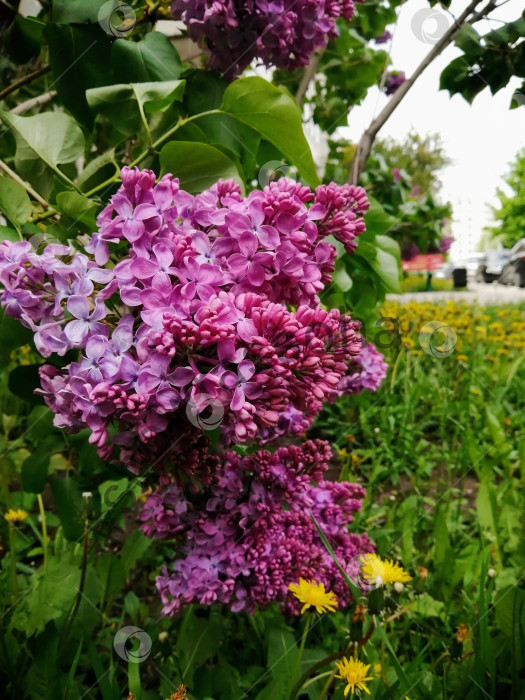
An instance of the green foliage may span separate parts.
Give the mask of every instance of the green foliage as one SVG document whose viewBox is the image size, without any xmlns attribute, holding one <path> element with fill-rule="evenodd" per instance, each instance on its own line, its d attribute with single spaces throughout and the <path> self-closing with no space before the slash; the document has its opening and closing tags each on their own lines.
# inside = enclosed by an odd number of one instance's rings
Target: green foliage
<svg viewBox="0 0 525 700">
<path fill-rule="evenodd" d="M 208 188 L 220 178 L 226 179 L 231 178 L 243 185 L 242 179 L 235 164 L 230 158 L 217 148 L 203 143 L 198 143 L 175 141 L 165 145 L 161 151 L 160 156 L 161 174 L 176 172 L 182 188 L 192 193 L 198 193 Z"/>
<path fill-rule="evenodd" d="M 375 141 L 372 154 L 379 158 L 381 156 L 391 169 L 395 168 L 407 174 L 413 184 L 418 184 L 422 192 L 429 192 L 434 196 L 438 195 L 441 188 L 439 173 L 445 167 L 451 164 L 450 158 L 446 155 L 440 134 L 429 134 L 421 135 L 412 129 L 402 141 L 398 142 L 390 138 Z"/>
<path fill-rule="evenodd" d="M 26 117 L 14 115 L 7 112 L 0 112 L 0 117 L 14 135 L 16 142 L 15 164 L 20 175 L 31 183 L 42 196 L 46 197 L 50 194 L 55 175 L 68 182 L 67 176 L 60 170 L 59 165 L 71 163 L 83 154 L 85 143 L 84 137 L 80 128 L 72 117 L 64 113 L 47 112 Z"/>
<path fill-rule="evenodd" d="M 501 205 L 493 210 L 493 214 L 498 225 L 487 228 L 491 235 L 499 240 L 505 247 L 510 248 L 525 235 L 525 150 L 521 150 L 517 155 L 505 180 L 510 191 L 510 195 L 498 188 L 497 195 Z"/>
<path fill-rule="evenodd" d="M 441 74 L 440 87 L 449 91 L 451 95 L 459 93 L 470 103 L 487 86 L 493 95 L 507 85 L 514 75 L 525 79 L 525 14 L 515 21 L 506 23 L 481 36 L 474 27 L 468 24 L 462 27 L 456 39 L 456 45 L 462 50 L 463 54 L 451 62 Z M 516 107 L 521 103 L 517 101 L 511 106 Z"/>
<path fill-rule="evenodd" d="M 300 114 L 293 100 L 282 91 L 259 77 L 245 77 L 233 82 L 224 92 L 221 111 L 234 117 L 259 133 L 279 150 L 290 162 L 296 166 L 299 172 L 311 186 L 316 186 L 319 182 L 309 147 L 302 132 Z"/>
<path fill-rule="evenodd" d="M 32 205 L 25 189 L 15 181 L 5 176 L 0 176 L 0 210 L 19 232 L 22 225 L 27 222 L 32 212 Z"/>
</svg>

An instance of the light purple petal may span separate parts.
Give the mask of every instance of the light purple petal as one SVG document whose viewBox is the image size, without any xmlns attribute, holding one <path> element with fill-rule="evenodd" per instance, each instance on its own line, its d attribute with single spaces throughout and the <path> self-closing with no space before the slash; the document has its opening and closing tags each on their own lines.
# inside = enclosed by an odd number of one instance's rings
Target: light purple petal
<svg viewBox="0 0 525 700">
<path fill-rule="evenodd" d="M 141 394 L 150 395 L 148 394 L 154 393 L 155 390 L 159 385 L 161 381 L 158 375 L 149 374 L 151 373 L 146 370 L 142 370 L 139 375 L 137 383 L 138 389 Z"/>
<path fill-rule="evenodd" d="M 153 251 L 155 254 L 158 261 L 160 267 L 165 269 L 169 267 L 173 261 L 174 257 L 172 252 L 168 246 L 164 243 L 159 243 L 153 246 Z"/>
<path fill-rule="evenodd" d="M 260 264 L 256 263 L 252 263 L 248 269 L 247 277 L 249 282 L 254 286 L 258 286 L 262 285 L 265 279 L 265 273 L 264 269 Z"/>
<path fill-rule="evenodd" d="M 90 309 L 88 300 L 84 297 L 76 295 L 73 295 L 68 299 L 67 304 L 67 308 L 70 313 L 75 317 L 79 319 L 87 319 L 89 316 L 89 311 Z"/>
<path fill-rule="evenodd" d="M 264 225 L 259 227 L 257 233 L 259 240 L 264 248 L 275 250 L 275 248 L 279 246 L 280 242 L 279 234 L 276 229 L 272 226 Z"/>
<path fill-rule="evenodd" d="M 132 262 L 131 267 L 131 272 L 140 280 L 152 278 L 158 271 L 158 265 L 154 262 L 150 260 L 146 260 L 145 258 L 138 258 Z"/>
<path fill-rule="evenodd" d="M 170 384 L 174 386 L 183 387 L 190 383 L 194 379 L 195 375 L 195 371 L 190 367 L 177 367 L 174 372 L 170 374 L 168 379 Z"/>
<path fill-rule="evenodd" d="M 64 333 L 68 339 L 74 346 L 78 347 L 83 345 L 89 333 L 89 325 L 86 321 L 76 320 L 67 324 L 64 329 Z"/>
<path fill-rule="evenodd" d="M 245 256 L 249 258 L 254 256 L 256 252 L 258 247 L 258 239 L 253 233 L 249 232 L 244 232 L 239 238 L 239 247 L 241 251 Z"/>
<path fill-rule="evenodd" d="M 105 353 L 108 349 L 108 345 L 107 341 L 104 337 L 100 336 L 91 336 L 87 342 L 86 347 L 86 355 L 90 360 L 95 361 L 99 360 Z"/>
<path fill-rule="evenodd" d="M 245 403 L 245 396 L 243 391 L 241 387 L 236 387 L 233 397 L 230 404 L 230 408 L 235 411 L 242 409 Z"/>
</svg>

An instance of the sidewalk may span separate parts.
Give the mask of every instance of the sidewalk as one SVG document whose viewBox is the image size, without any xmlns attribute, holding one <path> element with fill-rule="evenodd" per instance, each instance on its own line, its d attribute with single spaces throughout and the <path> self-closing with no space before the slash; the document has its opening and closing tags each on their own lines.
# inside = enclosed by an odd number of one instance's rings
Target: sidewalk
<svg viewBox="0 0 525 700">
<path fill-rule="evenodd" d="M 470 304 L 478 303 L 481 306 L 502 305 L 503 304 L 525 302 L 525 288 L 520 288 L 513 286 L 501 285 L 497 283 L 488 284 L 471 282 L 466 291 L 451 291 L 407 293 L 399 295 L 395 294 L 387 294 L 387 300 L 392 301 L 397 301 L 403 304 L 413 301 L 424 303 L 427 302 L 446 301 L 451 300 L 458 301 L 462 300 Z"/>
</svg>

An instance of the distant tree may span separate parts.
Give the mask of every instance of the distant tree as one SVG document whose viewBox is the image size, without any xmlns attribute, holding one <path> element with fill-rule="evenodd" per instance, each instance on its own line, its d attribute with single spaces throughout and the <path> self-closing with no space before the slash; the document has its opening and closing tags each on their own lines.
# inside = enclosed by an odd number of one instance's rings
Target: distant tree
<svg viewBox="0 0 525 700">
<path fill-rule="evenodd" d="M 404 172 L 409 175 L 412 182 L 420 187 L 421 192 L 427 192 L 436 196 L 442 187 L 437 173 L 452 162 L 445 153 L 443 143 L 440 135 L 436 133 L 432 134 L 420 135 L 412 129 L 401 142 L 391 138 L 377 141 L 373 148 L 373 155 L 382 155 L 390 167 Z"/>
<path fill-rule="evenodd" d="M 452 216 L 451 202 L 441 202 L 439 195 L 441 185 L 438 176 L 440 170 L 450 162 L 438 134 L 422 136 L 412 130 L 401 142 L 390 139 L 376 143 L 358 182 L 367 190 L 368 194 L 380 202 L 386 212 L 393 218 L 389 233 L 400 245 L 402 257 L 408 259 L 420 252 L 447 252 L 452 242 L 450 223 Z M 348 171 L 348 165 L 355 156 L 356 146 L 345 140 L 329 140 L 330 151 L 324 176 L 325 181 L 338 180 Z"/>
<path fill-rule="evenodd" d="M 505 180 L 512 193 L 508 195 L 498 188 L 497 195 L 500 202 L 500 208 L 493 207 L 493 212 L 497 225 L 492 227 L 487 227 L 493 238 L 498 238 L 505 247 L 511 247 L 519 240 L 525 236 L 525 149 L 522 149 L 517 155 Z"/>
</svg>

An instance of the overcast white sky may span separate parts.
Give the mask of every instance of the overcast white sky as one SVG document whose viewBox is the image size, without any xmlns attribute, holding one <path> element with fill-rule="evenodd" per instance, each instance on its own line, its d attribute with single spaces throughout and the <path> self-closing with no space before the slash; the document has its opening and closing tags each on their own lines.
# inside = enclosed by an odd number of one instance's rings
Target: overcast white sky
<svg viewBox="0 0 525 700">
<path fill-rule="evenodd" d="M 439 91 L 439 75 L 448 62 L 462 53 L 453 45 L 434 61 L 417 81 L 380 132 L 379 136 L 400 139 L 413 127 L 418 133 L 439 132 L 453 164 L 442 171 L 443 197 L 452 202 L 454 210 L 453 233 L 456 239 L 455 256 L 461 256 L 474 249 L 484 226 L 492 220 L 487 203 L 496 203 L 495 196 L 496 188 L 503 185 L 501 178 L 508 170 L 508 164 L 525 144 L 525 107 L 509 110 L 512 93 L 521 83 L 517 78 L 493 97 L 487 87 L 470 105 L 459 95 L 450 98 L 448 91 Z M 430 8 L 425 0 L 409 0 L 400 10 L 391 50 L 392 68 L 404 71 L 408 77 L 433 45 L 424 42 L 424 35 L 441 35 L 453 18 L 437 6 L 433 10 L 436 16 L 428 18 L 417 36 L 421 15 L 418 11 Z M 360 107 L 354 108 L 349 117 L 349 127 L 340 131 L 355 142 L 374 116 L 378 114 L 389 99 L 374 88 Z M 510 0 L 493 15 L 505 21 L 518 19 L 524 7 L 523 0 Z M 481 34 L 501 26 L 501 22 L 483 21 L 475 26 Z M 450 10 L 457 17 L 467 5 L 466 0 L 453 0 Z"/>
</svg>

